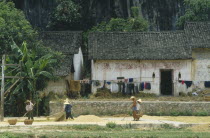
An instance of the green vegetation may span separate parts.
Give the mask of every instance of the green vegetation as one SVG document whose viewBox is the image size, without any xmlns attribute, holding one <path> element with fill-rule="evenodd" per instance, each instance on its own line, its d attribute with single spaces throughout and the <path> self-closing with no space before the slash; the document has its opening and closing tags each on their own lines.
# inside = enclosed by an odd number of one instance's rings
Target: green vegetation
<svg viewBox="0 0 210 138">
<path fill-rule="evenodd" d="M 18 45 L 21 45 L 25 40 L 29 45 L 31 49 L 33 47 L 36 40 L 37 35 L 36 31 L 34 31 L 28 21 L 26 20 L 24 15 L 23 12 L 15 8 L 14 3 L 10 2 L 0 2 L 0 44 L 0 54 L 7 53 L 9 53 L 11 49 L 10 46 L 11 45 L 13 41 Z"/>
<path fill-rule="evenodd" d="M 119 18 L 113 18 L 108 22 L 103 22 L 99 24 L 98 25 L 93 27 L 89 32 L 114 32 L 118 31 L 125 32 L 138 32 L 147 31 L 148 29 L 148 22 L 140 16 L 139 12 L 139 8 L 137 7 L 132 7 L 132 17 L 127 19 Z"/>
<path fill-rule="evenodd" d="M 89 137 L 93 137 L 97 138 L 102 137 L 109 137 L 116 138 L 120 137 L 127 138 L 133 137 L 138 138 L 176 138 L 185 137 L 189 138 L 202 137 L 209 137 L 210 133 L 210 132 L 194 132 L 190 130 L 184 129 L 179 129 L 172 127 L 166 124 L 161 127 L 163 128 L 155 129 L 145 129 L 147 130 L 140 129 L 120 128 L 119 127 L 113 128 L 109 128 L 101 126 L 93 125 L 83 125 L 52 127 L 44 127 L 35 129 L 27 133 L 28 132 L 21 132 L 17 133 L 11 132 L 6 132 L 0 133 L 0 137 L 10 138 L 35 137 L 48 137 L 53 138 L 60 137 L 64 138 L 75 137 L 80 138 Z"/>
<path fill-rule="evenodd" d="M 6 99 L 6 105 L 11 106 L 7 108 L 8 114 L 12 114 L 13 116 L 22 115 L 23 115 L 24 109 L 24 103 L 27 99 L 31 99 L 37 106 L 37 115 L 38 113 L 38 108 L 39 102 L 40 100 L 38 91 L 43 90 L 46 86 L 48 81 L 54 79 L 56 79 L 55 78 L 52 73 L 54 70 L 53 66 L 54 68 L 55 64 L 57 66 L 58 61 L 55 56 L 51 53 L 49 53 L 45 55 L 39 55 L 36 51 L 28 49 L 27 44 L 26 45 L 25 41 L 20 49 L 14 42 L 11 46 L 12 52 L 15 56 L 10 57 L 10 55 L 7 59 L 7 63 L 11 64 L 20 63 L 21 63 L 22 67 L 16 71 L 10 73 L 11 76 L 17 76 L 22 77 L 22 78 L 12 90 L 8 95 Z M 14 83 L 15 79 L 11 80 L 8 80 L 8 83 Z M 19 107 L 19 111 L 17 113 L 17 111 Z"/>
<path fill-rule="evenodd" d="M 161 112 L 147 113 L 147 115 L 158 116 L 207 116 L 210 114 L 207 112 L 202 111 L 200 112 L 195 112 L 195 113 L 191 111 L 180 112 L 178 111 L 170 111 L 172 112 L 168 111 L 170 112 L 165 113 L 167 112 Z"/>
<path fill-rule="evenodd" d="M 57 6 L 54 11 L 51 15 L 51 19 L 49 23 L 48 24 L 48 28 L 50 28 L 52 30 L 65 30 L 74 29 L 74 26 L 78 23 L 81 16 L 79 12 L 80 6 L 76 4 L 71 0 L 57 0 L 59 4 Z"/>
<path fill-rule="evenodd" d="M 184 3 L 186 7 L 186 11 L 185 15 L 180 17 L 177 23 L 177 25 L 181 28 L 183 28 L 185 23 L 185 22 L 190 21 L 206 21 L 210 20 L 210 0 L 184 0 Z"/>
<path fill-rule="evenodd" d="M 106 125 L 106 127 L 111 128 L 112 128 L 112 129 L 117 127 L 117 124 L 113 122 L 108 122 Z"/>
<path fill-rule="evenodd" d="M 5 106 L 5 116 L 22 116 L 25 112 L 25 105 L 24 103 L 26 99 L 31 99 L 37 106 L 37 114 L 38 112 L 38 104 L 41 99 L 37 96 L 39 95 L 38 91 L 43 90 L 46 86 L 47 81 L 55 78 L 52 74 L 55 66 L 59 68 L 59 60 L 63 58 L 60 53 L 55 52 L 44 46 L 41 41 L 38 40 L 38 34 L 32 27 L 26 19 L 23 13 L 19 10 L 15 8 L 14 3 L 10 2 L 0 2 L 0 54 L 7 54 L 6 59 L 6 64 L 21 64 L 21 67 L 6 67 L 6 72 L 5 72 L 7 76 L 16 76 L 21 78 L 17 83 L 12 89 L 6 93 Z M 6 79 L 5 90 L 7 90 L 11 85 L 15 83 L 17 79 Z"/>
</svg>

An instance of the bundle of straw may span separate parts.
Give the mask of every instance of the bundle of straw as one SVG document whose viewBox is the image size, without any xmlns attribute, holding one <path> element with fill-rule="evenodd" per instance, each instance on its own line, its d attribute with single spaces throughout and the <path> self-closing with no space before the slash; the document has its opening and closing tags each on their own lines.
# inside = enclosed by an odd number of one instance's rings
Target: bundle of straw
<svg viewBox="0 0 210 138">
<path fill-rule="evenodd" d="M 56 114 L 55 115 L 55 121 L 64 121 L 66 117 L 65 112 L 63 111 L 61 112 L 60 112 Z"/>
</svg>

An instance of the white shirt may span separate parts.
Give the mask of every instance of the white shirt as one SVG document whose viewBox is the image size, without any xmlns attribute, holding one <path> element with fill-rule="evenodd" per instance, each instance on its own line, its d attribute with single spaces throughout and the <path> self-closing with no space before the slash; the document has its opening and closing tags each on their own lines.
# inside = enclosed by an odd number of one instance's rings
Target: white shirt
<svg viewBox="0 0 210 138">
<path fill-rule="evenodd" d="M 29 105 L 26 105 L 26 111 L 28 112 L 33 110 L 33 106 L 34 106 L 32 102 L 30 102 Z"/>
<path fill-rule="evenodd" d="M 137 102 L 136 106 L 137 110 L 140 110 L 140 104 Z"/>
</svg>

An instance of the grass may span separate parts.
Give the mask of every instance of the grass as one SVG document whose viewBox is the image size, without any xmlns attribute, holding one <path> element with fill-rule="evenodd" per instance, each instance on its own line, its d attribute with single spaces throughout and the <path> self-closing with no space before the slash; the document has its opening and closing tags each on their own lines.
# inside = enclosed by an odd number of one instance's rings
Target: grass
<svg viewBox="0 0 210 138">
<path fill-rule="evenodd" d="M 46 138 L 50 137 L 51 138 L 55 138 L 59 137 L 66 138 L 72 137 L 72 138 L 76 137 L 77 138 L 93 138 L 91 137 L 98 138 L 106 137 L 117 138 L 119 137 L 128 138 L 132 137 L 135 138 L 182 138 L 180 137 L 186 138 L 184 137 L 193 138 L 197 137 L 202 138 L 208 138 L 210 134 L 210 131 L 204 132 L 193 132 L 192 130 L 188 129 L 175 129 L 170 126 L 166 125 L 165 125 L 160 129 L 153 129 L 149 130 L 135 129 L 118 127 L 112 128 L 94 125 L 77 125 L 75 126 L 62 126 L 52 127 L 54 126 L 49 127 L 35 128 L 37 129 L 27 132 L 28 131 L 23 131 L 18 133 L 10 132 L 6 132 L 0 133 L 0 137 L 3 138 L 31 138 L 35 137 L 42 138 Z"/>
</svg>

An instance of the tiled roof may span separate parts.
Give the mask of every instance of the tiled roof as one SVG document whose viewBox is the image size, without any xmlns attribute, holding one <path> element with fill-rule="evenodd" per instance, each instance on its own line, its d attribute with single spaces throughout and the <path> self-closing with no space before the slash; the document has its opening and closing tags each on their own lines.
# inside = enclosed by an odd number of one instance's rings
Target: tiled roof
<svg viewBox="0 0 210 138">
<path fill-rule="evenodd" d="M 82 43 L 82 32 L 61 31 L 60 31 L 57 31 L 53 32 L 42 32 L 40 35 L 41 38 L 45 46 L 49 47 L 56 51 L 62 52 L 65 56 L 65 57 L 62 63 L 61 62 L 61 67 L 56 69 L 55 74 L 55 75 L 60 76 L 66 76 L 70 74 L 71 72 L 72 67 L 73 59 L 74 54 L 78 54 L 80 48 Z"/>
<path fill-rule="evenodd" d="M 82 41 L 82 33 L 80 32 L 62 31 L 46 31 L 41 33 L 41 38 L 46 46 L 48 46 L 53 49 L 53 50 L 63 52 L 61 53 L 72 54 L 77 54 L 79 50 L 79 47 L 81 47 Z"/>
<path fill-rule="evenodd" d="M 185 29 L 186 34 L 188 37 L 188 43 L 191 48 L 192 46 L 192 49 L 197 48 L 210 48 L 210 22 L 188 22 L 187 24 L 186 22 Z"/>
<path fill-rule="evenodd" d="M 185 32 L 183 31 L 173 31 L 169 32 L 147 32 L 143 33 L 137 32 L 129 32 L 125 33 L 123 32 L 101 33 L 91 33 L 89 36 L 89 59 L 119 60 L 127 59 L 148 60 L 161 60 L 184 59 L 190 59 L 191 57 L 191 50 L 190 48 L 186 46 L 186 39 Z"/>
</svg>

